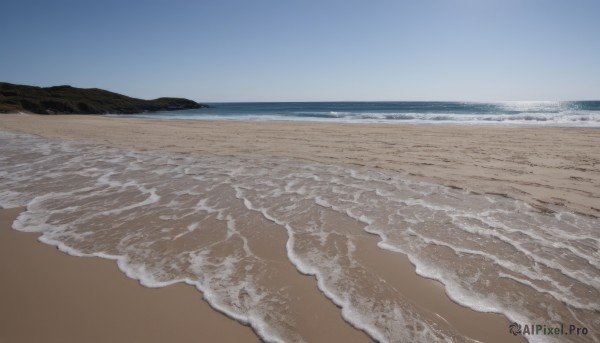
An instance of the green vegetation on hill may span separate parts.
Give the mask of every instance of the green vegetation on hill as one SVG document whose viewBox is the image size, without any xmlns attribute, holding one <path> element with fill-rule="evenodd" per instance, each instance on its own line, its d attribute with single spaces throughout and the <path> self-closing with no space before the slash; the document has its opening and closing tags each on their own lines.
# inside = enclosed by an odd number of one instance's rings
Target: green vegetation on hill
<svg viewBox="0 0 600 343">
<path fill-rule="evenodd" d="M 45 88 L 0 82 L 0 113 L 19 112 L 26 112 L 40 114 L 128 114 L 146 112 L 203 108 L 209 106 L 181 98 L 160 98 L 152 100 L 145 100 L 128 97 L 123 95 L 96 88 L 88 89 L 77 88 L 69 86 L 58 86 Z"/>
</svg>

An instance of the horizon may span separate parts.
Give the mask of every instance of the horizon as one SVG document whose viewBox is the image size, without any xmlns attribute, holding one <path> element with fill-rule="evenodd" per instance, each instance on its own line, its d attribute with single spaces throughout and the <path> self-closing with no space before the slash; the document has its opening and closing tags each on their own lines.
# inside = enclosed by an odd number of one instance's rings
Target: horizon
<svg viewBox="0 0 600 343">
<path fill-rule="evenodd" d="M 203 102 L 207 104 L 216 104 L 221 103 L 225 104 L 246 103 L 337 103 L 367 103 L 371 102 L 382 103 L 474 103 L 472 104 L 479 103 L 545 103 L 578 102 L 600 102 L 600 99 L 597 100 L 591 99 L 585 100 L 505 100 L 487 101 L 483 100 L 479 101 L 461 100 L 325 100 L 313 101 L 309 100 L 303 101 L 233 101 L 211 102 Z"/>
<path fill-rule="evenodd" d="M 600 3 L 589 0 L 578 1 L 576 5 L 556 0 L 542 1 L 493 0 L 482 3 L 472 0 L 404 2 L 380 1 L 368 4 L 352 1 L 308 1 L 300 4 L 265 0 L 249 4 L 243 1 L 226 1 L 217 3 L 180 1 L 124 2 L 108 1 L 101 4 L 82 4 L 75 1 L 61 0 L 50 3 L 34 0 L 8 4 L 0 15 L 0 26 L 7 35 L 4 48 L 0 53 L 0 74 L 6 82 L 46 87 L 65 84 L 83 88 L 100 88 L 142 99 L 176 96 L 206 103 L 258 102 L 381 102 L 387 101 L 446 102 L 593 101 L 600 98 L 600 47 L 592 43 L 600 26 L 594 15 L 600 10 Z"/>
</svg>

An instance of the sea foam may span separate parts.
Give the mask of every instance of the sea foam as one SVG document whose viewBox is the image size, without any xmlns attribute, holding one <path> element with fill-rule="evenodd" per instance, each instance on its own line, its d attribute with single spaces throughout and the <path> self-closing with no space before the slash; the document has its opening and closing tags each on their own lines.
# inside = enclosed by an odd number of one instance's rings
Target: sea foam
<svg viewBox="0 0 600 343">
<path fill-rule="evenodd" d="M 340 308 L 344 319 L 379 342 L 417 341 L 424 342 L 462 340 L 456 332 L 438 327 L 407 299 L 368 268 L 357 252 L 357 237 L 366 232 L 380 236 L 379 248 L 406 254 L 420 275 L 443 282 L 447 294 L 456 302 L 479 311 L 501 313 L 511 320 L 526 323 L 573 323 L 599 333 L 597 315 L 600 310 L 600 239 L 598 219 L 566 212 L 540 213 L 526 203 L 501 196 L 474 194 L 425 182 L 407 180 L 391 172 L 286 159 L 254 160 L 230 157 L 214 157 L 128 151 L 114 148 L 46 140 L 26 135 L 0 132 L 0 207 L 28 206 L 12 225 L 17 230 L 42 233 L 40 240 L 74 256 L 94 256 L 114 260 L 125 274 L 149 287 L 162 287 L 181 281 L 195 286 L 215 309 L 250 326 L 267 342 L 306 342 L 303 333 L 294 329 L 294 310 L 290 299 L 291 286 L 270 281 L 277 278 L 278 265 L 253 246 L 256 233 L 269 225 L 287 233 L 286 256 L 299 272 L 315 276 L 320 291 Z"/>
</svg>

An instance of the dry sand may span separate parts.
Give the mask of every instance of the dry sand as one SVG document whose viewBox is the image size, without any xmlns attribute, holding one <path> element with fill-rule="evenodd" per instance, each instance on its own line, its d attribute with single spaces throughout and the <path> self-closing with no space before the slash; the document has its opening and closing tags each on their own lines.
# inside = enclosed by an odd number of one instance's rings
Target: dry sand
<svg viewBox="0 0 600 343">
<path fill-rule="evenodd" d="M 408 177 L 418 178 L 478 192 L 497 193 L 524 200 L 541 209 L 565 206 L 574 212 L 600 216 L 600 171 L 600 130 L 588 129 L 473 127 L 450 126 L 373 125 L 307 123 L 181 122 L 87 116 L 58 116 L 2 115 L 0 119 L 0 129 L 35 134 L 40 136 L 145 150 L 161 150 L 222 155 L 269 156 L 305 159 L 330 163 L 372 166 L 397 171 Z M 100 337 L 100 341 L 164 341 L 166 336 L 170 342 L 189 341 L 195 336 L 208 341 L 256 341 L 250 329 L 238 324 L 211 310 L 194 289 L 183 285 L 172 286 L 159 290 L 144 289 L 119 274 L 114 263 L 95 259 L 77 259 L 55 252 L 53 248 L 34 243 L 32 236 L 5 230 L 16 211 L 3 211 L 1 261 L 3 279 L 12 281 L 2 286 L 2 319 L 10 333 L 0 333 L 0 338 L 37 334 L 49 341 L 49 331 L 60 341 L 91 341 L 80 337 Z M 360 242 L 362 252 L 368 255 L 374 270 L 412 299 L 427 315 L 444 317 L 449 324 L 466 336 L 486 342 L 503 342 L 519 339 L 508 334 L 508 321 L 500 315 L 478 313 L 457 305 L 448 299 L 439 283 L 418 277 L 406 258 L 399 261 L 397 254 L 376 248 L 375 237 L 366 235 Z M 367 341 L 366 336 L 341 322 L 338 310 L 317 292 L 313 279 L 290 274 L 298 282 L 306 282 L 307 312 L 320 315 L 303 323 L 315 341 Z M 225 337 L 208 338 L 210 334 L 232 334 L 235 340 Z M 24 264 L 18 266 L 11 262 L 25 258 Z M 394 263 L 386 263 L 392 254 Z"/>
</svg>

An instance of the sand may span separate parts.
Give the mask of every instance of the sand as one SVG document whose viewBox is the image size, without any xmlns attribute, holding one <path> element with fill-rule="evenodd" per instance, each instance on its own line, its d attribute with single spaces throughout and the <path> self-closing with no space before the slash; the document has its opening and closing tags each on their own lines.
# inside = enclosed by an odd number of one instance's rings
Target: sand
<svg viewBox="0 0 600 343">
<path fill-rule="evenodd" d="M 0 342 L 20 343 L 43 342 L 183 342 L 260 342 L 249 327 L 242 325 L 213 310 L 193 287 L 181 284 L 159 289 L 144 288 L 135 281 L 127 278 L 120 272 L 114 262 L 97 258 L 79 257 L 75 258 L 60 252 L 54 247 L 37 242 L 35 234 L 23 233 L 10 229 L 10 225 L 22 209 L 2 209 L 0 213 L 0 276 Z"/>
<path fill-rule="evenodd" d="M 58 116 L 4 115 L 0 118 L 0 129 L 34 134 L 48 138 L 82 141 L 142 150 L 162 150 L 227 156 L 284 157 L 340 164 L 364 165 L 397 171 L 410 178 L 422 179 L 472 191 L 501 194 L 526 201 L 545 212 L 561 205 L 575 212 L 596 216 L 600 215 L 600 174 L 596 166 L 600 161 L 600 131 L 592 129 L 473 127 L 452 126 L 370 125 L 310 123 L 180 122 L 88 116 Z M 39 335 L 46 341 L 81 341 L 78 337 L 100 337 L 98 341 L 161 341 L 184 342 L 194 338 L 203 340 L 248 342 L 256 340 L 250 329 L 214 312 L 201 298 L 201 294 L 190 286 L 176 285 L 157 290 L 146 289 L 120 274 L 113 262 L 90 258 L 73 258 L 58 252 L 53 248 L 36 243 L 32 235 L 6 230 L 17 210 L 3 211 L 1 254 L 3 280 L 12 280 L 2 287 L 2 319 L 9 330 L 0 333 L 0 341 L 10 338 L 14 342 L 38 340 L 25 335 Z M 445 318 L 447 324 L 466 336 L 485 342 L 505 342 L 521 338 L 508 335 L 508 321 L 500 315 L 478 313 L 455 304 L 447 297 L 439 283 L 418 277 L 406 258 L 399 260 L 396 254 L 376 248 L 376 238 L 366 235 L 360 241 L 361 251 L 368 255 L 372 269 L 410 297 L 427 315 Z M 305 285 L 301 287 L 306 303 L 306 323 L 298 323 L 311 333 L 311 341 L 349 342 L 369 341 L 367 336 L 343 322 L 336 307 L 319 294 L 312 278 L 287 270 L 285 276 Z M 11 262 L 23 258 L 30 262 L 17 266 Z M 236 338 L 211 336 L 231 333 Z"/>
<path fill-rule="evenodd" d="M 180 152 L 196 152 L 218 155 L 228 155 L 288 157 L 330 163 L 362 165 L 396 171 L 402 174 L 480 193 L 496 193 L 523 200 L 543 210 L 562 205 L 574 212 L 600 217 L 600 130 L 580 128 L 524 128 L 489 126 L 453 126 L 374 124 L 309 123 L 213 121 L 173 121 L 115 118 L 100 116 L 69 116 L 1 115 L 0 128 L 35 134 L 43 137 L 77 140 L 143 150 L 157 149 Z"/>
</svg>

